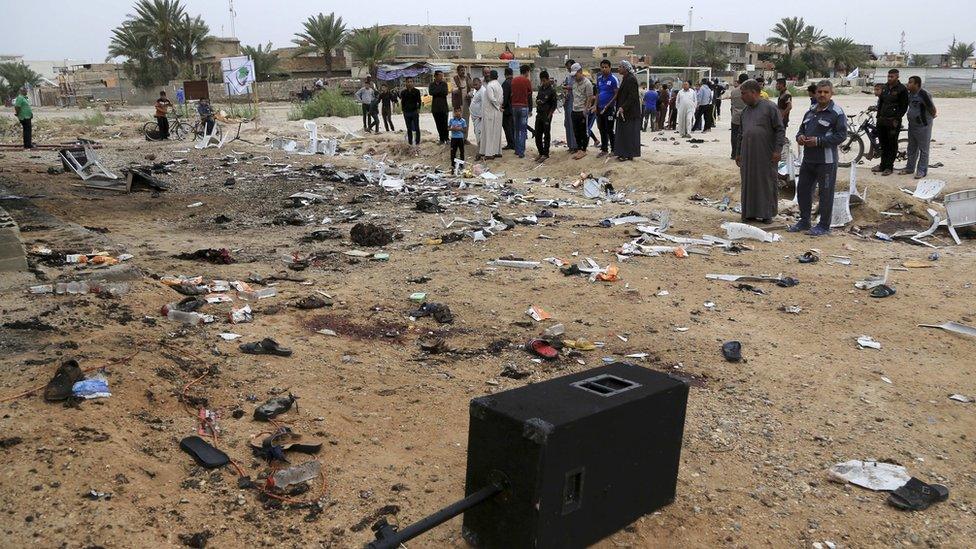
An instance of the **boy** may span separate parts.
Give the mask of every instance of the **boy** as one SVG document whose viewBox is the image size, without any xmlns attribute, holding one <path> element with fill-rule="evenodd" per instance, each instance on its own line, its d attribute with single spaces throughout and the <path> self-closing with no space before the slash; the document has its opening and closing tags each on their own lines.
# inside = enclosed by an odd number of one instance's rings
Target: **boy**
<svg viewBox="0 0 976 549">
<path fill-rule="evenodd" d="M 204 135 L 210 136 L 214 131 L 215 122 L 214 113 L 208 98 L 202 98 L 198 104 L 198 112 L 201 121 L 204 125 Z"/>
<path fill-rule="evenodd" d="M 166 96 L 165 91 L 161 91 L 155 103 L 155 116 L 160 133 L 160 138 L 164 140 L 169 139 L 169 127 L 167 113 L 172 104 L 170 100 Z"/>
<path fill-rule="evenodd" d="M 453 108 L 453 117 L 448 121 L 448 125 L 450 133 L 450 146 L 451 150 L 450 155 L 452 172 L 457 167 L 455 163 L 455 158 L 458 157 L 463 161 L 465 160 L 465 132 L 467 128 L 467 121 L 464 119 L 461 105 Z"/>
<path fill-rule="evenodd" d="M 381 103 L 381 110 L 384 126 L 386 132 L 395 131 L 395 128 L 392 119 L 392 103 L 398 103 L 398 97 L 395 91 L 390 91 L 388 84 L 383 84 L 379 99 Z"/>
<path fill-rule="evenodd" d="M 652 132 L 656 129 L 657 115 L 657 105 L 659 100 L 659 96 L 656 90 L 658 84 L 655 84 L 653 88 L 645 92 L 642 103 L 643 103 L 643 118 L 642 131 L 647 131 L 649 124 Z"/>
</svg>

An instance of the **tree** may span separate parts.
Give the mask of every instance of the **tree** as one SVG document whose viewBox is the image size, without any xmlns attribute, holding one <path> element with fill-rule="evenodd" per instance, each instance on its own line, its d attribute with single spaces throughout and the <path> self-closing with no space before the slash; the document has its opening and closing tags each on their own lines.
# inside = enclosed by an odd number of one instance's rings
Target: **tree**
<svg viewBox="0 0 976 549">
<path fill-rule="evenodd" d="M 22 87 L 27 86 L 35 87 L 39 85 L 42 79 L 41 75 L 35 72 L 22 62 L 16 63 L 9 62 L 7 63 L 0 63 L 0 97 L 5 99 L 17 94 Z"/>
<path fill-rule="evenodd" d="M 657 66 L 670 67 L 681 67 L 686 65 L 688 60 L 688 54 L 679 44 L 671 43 L 660 48 L 653 56 L 653 64 Z"/>
<path fill-rule="evenodd" d="M 828 38 L 825 42 L 823 47 L 825 57 L 830 60 L 835 75 L 839 74 L 842 70 L 845 74 L 861 64 L 867 61 L 867 56 L 863 50 L 857 46 L 852 38 L 842 37 L 844 38 Z"/>
<path fill-rule="evenodd" d="M 153 37 L 153 45 L 169 66 L 174 66 L 176 36 L 185 15 L 185 9 L 179 0 L 139 0 L 134 7 L 136 14 L 128 17 L 133 20 L 139 33 L 149 37 Z"/>
<path fill-rule="evenodd" d="M 346 45 L 354 60 L 363 66 L 367 67 L 370 74 L 375 78 L 377 74 L 377 68 L 380 63 L 393 57 L 395 50 L 395 34 L 381 31 L 378 26 L 374 26 L 355 30 L 347 39 Z"/>
<path fill-rule="evenodd" d="M 694 57 L 692 63 L 701 66 L 707 66 L 716 71 L 725 71 L 729 63 L 729 58 L 726 52 L 722 49 L 721 44 L 716 41 L 707 39 L 705 40 L 697 41 L 694 46 Z"/>
<path fill-rule="evenodd" d="M 823 75 L 827 74 L 829 67 L 828 60 L 822 48 L 814 48 L 805 48 L 798 54 L 797 58 L 803 65 L 803 70 L 797 73 L 796 76 L 807 77 L 812 74 L 817 75 Z"/>
<path fill-rule="evenodd" d="M 557 47 L 557 44 L 547 39 L 535 45 L 529 47 L 537 47 L 539 57 L 549 57 L 549 49 Z"/>
<path fill-rule="evenodd" d="M 955 66 L 962 67 L 965 61 L 974 55 L 974 51 L 976 51 L 976 43 L 954 42 L 947 51 L 950 66 Z"/>
<path fill-rule="evenodd" d="M 809 68 L 805 63 L 800 56 L 783 55 L 778 58 L 775 63 L 776 70 L 788 78 L 806 75 Z"/>
<path fill-rule="evenodd" d="M 296 38 L 292 42 L 299 46 L 296 56 L 311 53 L 316 53 L 325 57 L 328 75 L 332 76 L 333 64 L 332 55 L 335 50 L 343 46 L 347 36 L 347 29 L 341 17 L 336 18 L 333 12 L 326 16 L 320 13 L 316 16 L 308 18 L 303 24 L 305 32 L 295 33 Z"/>
<path fill-rule="evenodd" d="M 909 66 L 916 67 L 924 67 L 928 65 L 928 60 L 927 56 L 920 54 L 915 53 L 911 55 L 909 59 Z"/>
<path fill-rule="evenodd" d="M 272 43 L 268 42 L 266 46 L 259 44 L 257 47 L 247 46 L 242 47 L 242 52 L 253 60 L 256 74 L 256 79 L 259 81 L 269 80 L 276 70 L 280 60 L 278 54 L 271 52 L 272 47 Z"/>
<path fill-rule="evenodd" d="M 787 54 L 791 59 L 796 48 L 812 38 L 809 29 L 814 28 L 806 26 L 803 18 L 799 17 L 790 17 L 781 19 L 771 30 L 774 35 L 766 39 L 767 45 L 786 47 Z"/>
</svg>

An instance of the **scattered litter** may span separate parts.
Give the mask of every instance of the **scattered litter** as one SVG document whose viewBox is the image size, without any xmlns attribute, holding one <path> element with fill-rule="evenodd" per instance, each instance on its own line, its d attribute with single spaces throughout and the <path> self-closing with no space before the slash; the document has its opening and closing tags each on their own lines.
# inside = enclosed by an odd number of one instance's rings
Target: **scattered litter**
<svg viewBox="0 0 976 549">
<path fill-rule="evenodd" d="M 935 266 L 929 261 L 913 260 L 905 260 L 902 264 L 903 267 L 908 268 L 931 268 Z"/>
<path fill-rule="evenodd" d="M 666 290 L 661 290 L 655 294 L 656 296 L 661 297 L 667 296 L 670 295 L 670 292 Z"/>
<path fill-rule="evenodd" d="M 288 468 L 279 470 L 269 477 L 267 481 L 267 486 L 282 489 L 288 486 L 294 485 L 309 481 L 318 478 L 321 474 L 321 463 L 317 460 L 313 460 Z"/>
<path fill-rule="evenodd" d="M 516 260 L 504 259 L 497 259 L 488 262 L 489 265 L 499 267 L 504 267 L 524 269 L 534 269 L 539 267 L 542 263 L 535 261 Z"/>
<path fill-rule="evenodd" d="M 334 331 L 330 329 L 321 329 L 316 331 L 316 334 L 317 333 L 328 336 L 338 336 L 337 332 Z"/>
<path fill-rule="evenodd" d="M 756 240 L 762 242 L 777 242 L 781 240 L 781 235 L 774 233 L 770 233 L 759 228 L 744 223 L 732 222 L 723 222 L 720 227 L 726 230 L 727 238 L 731 240 L 747 239 Z"/>
<path fill-rule="evenodd" d="M 98 374 L 92 377 L 75 382 L 72 386 L 72 395 L 77 398 L 90 399 L 111 397 L 107 380 L 102 374 Z"/>
<path fill-rule="evenodd" d="M 422 304 L 420 308 L 409 313 L 412 318 L 420 318 L 428 316 L 432 316 L 438 323 L 451 323 L 455 320 L 453 314 L 448 306 L 441 303 L 427 302 Z"/>
<path fill-rule="evenodd" d="M 976 402 L 974 398 L 960 394 L 953 394 L 949 396 L 949 399 L 960 402 L 965 403 L 971 403 Z"/>
<path fill-rule="evenodd" d="M 949 321 L 938 325 L 930 324 L 919 324 L 918 327 L 935 328 L 964 335 L 967 335 L 976 337 L 976 328 L 959 323 Z"/>
<path fill-rule="evenodd" d="M 244 337 L 240 334 L 233 333 L 227 332 L 217 334 L 224 340 L 227 341 L 232 341 Z"/>
<path fill-rule="evenodd" d="M 202 202 L 195 202 L 185 206 L 188 208 L 195 208 L 203 206 L 205 204 Z"/>
<path fill-rule="evenodd" d="M 290 393 L 286 396 L 276 397 L 268 400 L 263 404 L 255 409 L 253 414 L 253 418 L 258 421 L 268 421 L 290 410 L 299 398 Z"/>
<path fill-rule="evenodd" d="M 232 324 L 247 323 L 253 321 L 253 313 L 249 304 L 239 309 L 234 309 L 232 308 L 229 314 L 229 320 Z"/>
<path fill-rule="evenodd" d="M 871 461 L 852 460 L 832 466 L 828 471 L 828 479 L 835 482 L 844 483 L 849 483 L 876 491 L 890 491 L 895 490 L 906 484 L 911 479 L 905 467 L 893 464 Z"/>
<path fill-rule="evenodd" d="M 537 322 L 550 319 L 552 318 L 551 314 L 547 312 L 540 307 L 533 304 L 526 312 L 529 316 L 533 318 Z"/>
<path fill-rule="evenodd" d="M 800 314 L 802 310 L 801 307 L 794 305 L 783 305 L 778 309 L 781 311 L 790 314 Z"/>
<path fill-rule="evenodd" d="M 350 232 L 351 240 L 357 245 L 373 247 L 378 246 L 384 246 L 393 242 L 394 238 L 393 232 L 382 227 L 369 223 L 364 223 L 360 222 L 353 226 Z"/>
<path fill-rule="evenodd" d="M 741 350 L 743 345 L 738 341 L 730 341 L 722 344 L 722 353 L 725 359 L 730 362 L 739 362 L 742 358 Z"/>
</svg>

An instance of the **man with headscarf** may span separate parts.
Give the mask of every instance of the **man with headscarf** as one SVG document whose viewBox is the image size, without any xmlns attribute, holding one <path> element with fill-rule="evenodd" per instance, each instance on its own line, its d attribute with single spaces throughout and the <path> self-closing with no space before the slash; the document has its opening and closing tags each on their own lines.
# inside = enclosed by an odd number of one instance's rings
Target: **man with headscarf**
<svg viewBox="0 0 976 549">
<path fill-rule="evenodd" d="M 743 221 L 757 220 L 768 224 L 777 213 L 777 169 L 783 148 L 786 143 L 785 128 L 779 109 L 772 102 L 761 100 L 759 96 L 761 89 L 756 81 L 747 81 L 738 88 L 745 106 L 741 114 L 741 141 L 736 163 L 740 167 L 741 189 L 741 215 Z"/>
<path fill-rule="evenodd" d="M 462 107 L 462 115 L 467 123 L 470 118 L 470 109 L 472 82 L 471 78 L 467 73 L 465 65 L 459 65 L 453 78 L 454 87 L 451 93 L 452 108 Z M 464 126 L 464 136 L 466 141 L 468 136 L 468 125 Z"/>
<path fill-rule="evenodd" d="M 483 120 L 483 88 L 481 84 L 481 79 L 477 78 L 472 80 L 472 88 L 469 92 L 469 109 L 475 137 L 479 152 L 476 156 L 476 160 L 480 160 L 481 156 L 480 152 L 481 136 Z"/>
<path fill-rule="evenodd" d="M 738 78 L 730 92 L 731 132 L 731 159 L 735 160 L 739 153 L 741 132 L 741 117 L 746 105 L 742 99 L 741 85 L 749 80 L 748 74 L 742 73 Z"/>
<path fill-rule="evenodd" d="M 616 120 L 616 131 L 613 146 L 613 152 L 620 161 L 627 161 L 640 156 L 641 110 L 641 104 L 638 85 L 633 65 L 628 60 L 621 60 L 619 71 L 623 76 L 617 96 Z"/>
<path fill-rule="evenodd" d="M 482 92 L 482 117 L 481 138 L 479 146 L 479 154 L 486 159 L 501 157 L 503 129 L 502 125 L 503 115 L 502 111 L 504 99 L 504 92 L 501 85 L 498 81 L 498 73 L 495 69 L 489 73 L 489 81 Z"/>
<path fill-rule="evenodd" d="M 572 155 L 578 151 L 574 131 L 572 116 L 573 104 L 572 88 L 574 79 L 571 69 L 575 62 L 573 59 L 568 59 L 564 65 L 568 73 L 564 81 L 563 87 L 564 95 L 563 107 L 564 115 L 564 127 L 566 135 L 566 140 L 569 151 Z"/>
<path fill-rule="evenodd" d="M 676 102 L 678 130 L 681 138 L 689 138 L 697 107 L 697 95 L 696 91 L 692 89 L 690 81 L 683 81 L 681 90 L 677 92 Z"/>
</svg>

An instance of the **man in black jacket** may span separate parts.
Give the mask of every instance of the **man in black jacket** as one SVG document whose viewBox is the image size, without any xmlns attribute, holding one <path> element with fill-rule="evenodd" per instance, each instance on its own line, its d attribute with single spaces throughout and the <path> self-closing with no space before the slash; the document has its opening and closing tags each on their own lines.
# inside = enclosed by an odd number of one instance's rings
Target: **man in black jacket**
<svg viewBox="0 0 976 549">
<path fill-rule="evenodd" d="M 509 67 L 504 69 L 505 80 L 501 83 L 503 90 L 503 130 L 506 142 L 505 150 L 514 150 L 514 120 L 511 102 L 511 95 L 512 93 L 511 86 L 513 78 L 513 70 Z"/>
<path fill-rule="evenodd" d="M 539 77 L 541 85 L 536 97 L 535 141 L 539 155 L 536 159 L 537 162 L 543 162 L 549 158 L 551 134 L 551 121 L 558 104 L 557 96 L 547 71 L 542 70 Z"/>
<path fill-rule="evenodd" d="M 436 70 L 434 74 L 434 79 L 429 86 L 428 91 L 432 98 L 431 107 L 431 112 L 437 128 L 440 144 L 444 144 L 449 142 L 448 126 L 448 118 L 450 111 L 447 98 L 449 90 L 442 71 Z"/>
<path fill-rule="evenodd" d="M 422 105 L 422 99 L 419 90 L 414 87 L 414 80 L 412 76 L 405 79 L 405 89 L 400 92 L 400 102 L 407 133 L 408 144 L 413 152 L 417 153 L 420 142 L 419 111 Z"/>
<path fill-rule="evenodd" d="M 898 151 L 898 141 L 902 120 L 908 109 L 909 101 L 909 93 L 906 87 L 899 81 L 899 71 L 895 69 L 890 69 L 887 76 L 887 83 L 879 98 L 877 106 L 877 128 L 881 150 L 881 163 L 871 171 L 886 176 L 893 174 L 894 161 Z"/>
</svg>

